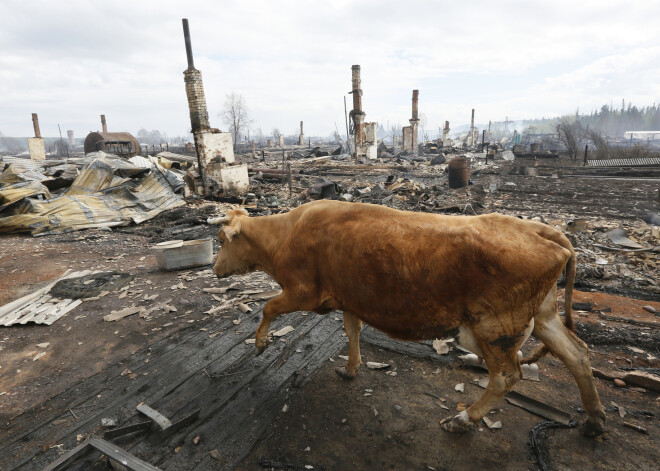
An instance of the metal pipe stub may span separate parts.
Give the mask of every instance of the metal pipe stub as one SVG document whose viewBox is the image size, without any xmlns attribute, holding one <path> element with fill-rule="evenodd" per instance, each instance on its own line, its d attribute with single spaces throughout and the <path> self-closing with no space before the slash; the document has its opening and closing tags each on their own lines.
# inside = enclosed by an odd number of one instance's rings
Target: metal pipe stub
<svg viewBox="0 0 660 471">
<path fill-rule="evenodd" d="M 184 35 L 185 43 L 187 58 L 188 65 L 188 69 L 195 69 L 194 65 L 192 49 L 191 42 L 189 27 L 188 19 L 182 19 Z"/>
</svg>

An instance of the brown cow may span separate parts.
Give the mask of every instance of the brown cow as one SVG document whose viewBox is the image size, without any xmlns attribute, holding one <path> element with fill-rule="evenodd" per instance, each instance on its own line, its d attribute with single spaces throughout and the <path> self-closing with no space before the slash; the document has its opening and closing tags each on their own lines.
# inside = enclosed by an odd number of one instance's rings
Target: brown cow
<svg viewBox="0 0 660 471">
<path fill-rule="evenodd" d="M 575 254 L 569 241 L 561 232 L 541 223 L 496 214 L 468 217 L 397 211 L 383 206 L 323 200 L 306 204 L 285 214 L 251 218 L 243 210 L 233 210 L 216 222 L 224 225 L 218 236 L 222 246 L 214 268 L 218 277 L 258 270 L 265 272 L 281 285 L 283 292 L 266 303 L 256 335 L 257 355 L 267 347 L 270 324 L 277 315 L 303 310 L 324 314 L 336 309 L 343 311 L 345 328 L 349 341 L 349 358 L 346 367 L 336 370 L 344 378 L 354 377 L 361 362 L 359 340 L 362 321 L 397 339 L 420 340 L 457 336 L 459 343 L 484 358 L 489 370 L 489 385 L 477 402 L 441 426 L 446 430 L 459 433 L 473 426 L 520 380 L 522 373 L 517 353 L 530 330 L 556 356 L 564 362 L 576 380 L 588 418 L 582 429 L 584 434 L 593 436 L 602 433 L 605 417 L 591 372 L 587 346 L 571 332 L 571 295 L 575 272 Z M 556 281 L 566 266 L 567 284 L 565 297 L 566 327 L 559 318 L 556 300 Z"/>
</svg>

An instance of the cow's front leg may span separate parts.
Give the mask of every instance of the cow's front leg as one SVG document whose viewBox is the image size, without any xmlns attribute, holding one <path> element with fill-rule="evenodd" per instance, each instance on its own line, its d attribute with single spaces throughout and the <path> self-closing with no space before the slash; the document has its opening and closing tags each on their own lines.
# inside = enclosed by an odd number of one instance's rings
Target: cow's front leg
<svg viewBox="0 0 660 471">
<path fill-rule="evenodd" d="M 269 343 L 269 337 L 268 335 L 271 323 L 277 316 L 295 311 L 301 308 L 294 298 L 285 291 L 273 298 L 266 303 L 263 309 L 263 315 L 262 320 L 256 331 L 255 348 L 256 346 L 256 356 L 261 355 Z"/>
<path fill-rule="evenodd" d="M 355 316 L 347 312 L 343 312 L 344 326 L 349 342 L 349 358 L 346 367 L 337 367 L 335 370 L 338 375 L 346 379 L 351 379 L 355 378 L 359 365 L 362 364 L 360 352 L 360 336 L 362 324 L 361 320 Z"/>
</svg>

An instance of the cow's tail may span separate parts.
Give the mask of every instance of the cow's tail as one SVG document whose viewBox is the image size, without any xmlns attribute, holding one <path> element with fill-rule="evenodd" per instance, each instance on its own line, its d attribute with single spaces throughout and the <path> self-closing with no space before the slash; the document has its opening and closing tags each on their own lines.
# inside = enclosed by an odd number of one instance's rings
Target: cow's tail
<svg viewBox="0 0 660 471">
<path fill-rule="evenodd" d="M 565 300 L 564 307 L 565 312 L 564 321 L 565 327 L 574 333 L 574 325 L 572 315 L 572 296 L 576 273 L 576 254 L 570 242 L 564 235 L 561 245 L 565 248 L 570 251 L 570 257 L 565 267 L 566 278 L 564 300 Z M 547 346 L 543 345 L 529 356 L 521 360 L 521 363 L 526 364 L 534 363 L 549 353 L 549 350 Z"/>
</svg>

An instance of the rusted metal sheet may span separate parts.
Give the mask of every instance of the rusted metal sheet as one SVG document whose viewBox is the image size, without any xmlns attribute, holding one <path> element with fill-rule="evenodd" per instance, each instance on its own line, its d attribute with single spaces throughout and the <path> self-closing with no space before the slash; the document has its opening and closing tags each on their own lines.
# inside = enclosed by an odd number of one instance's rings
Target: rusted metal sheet
<svg viewBox="0 0 660 471">
<path fill-rule="evenodd" d="M 98 151 L 102 151 L 123 156 L 131 157 L 139 154 L 140 150 L 140 145 L 136 138 L 129 133 L 125 132 L 116 132 L 111 133 L 105 132 L 92 132 L 87 135 L 84 142 L 84 150 L 85 154 Z"/>
</svg>

